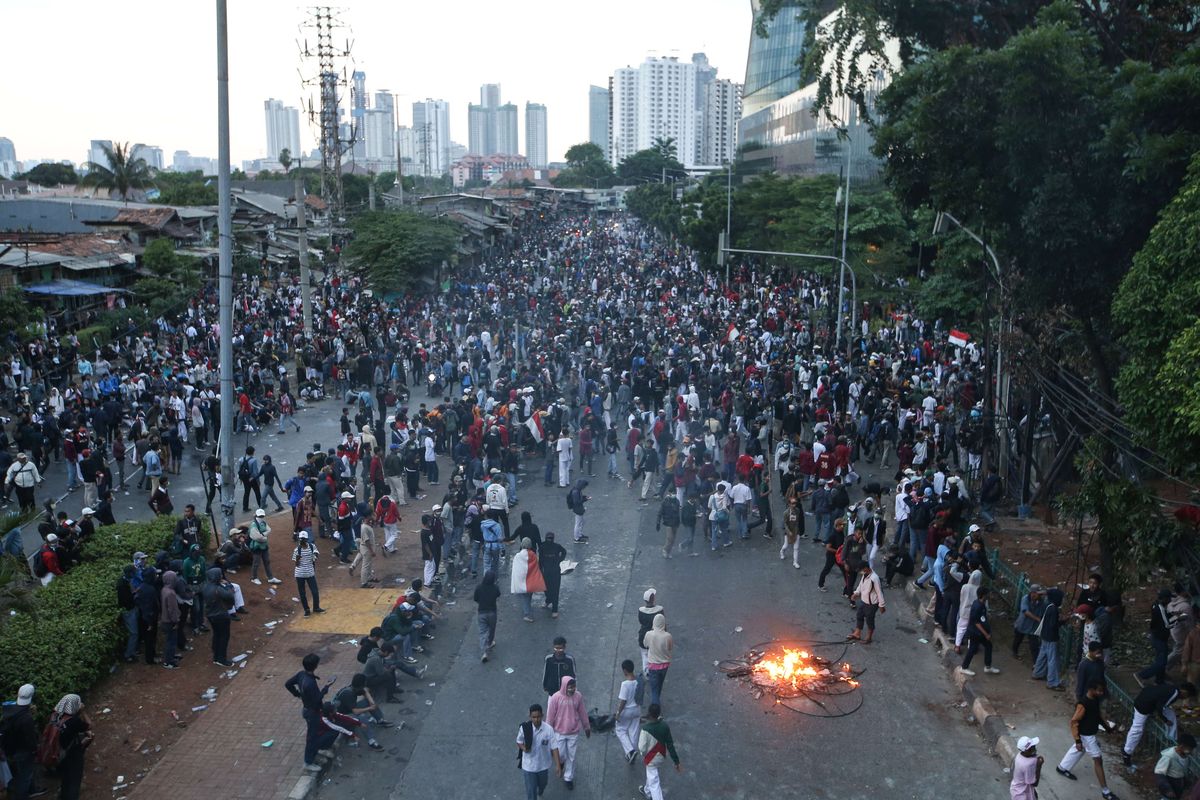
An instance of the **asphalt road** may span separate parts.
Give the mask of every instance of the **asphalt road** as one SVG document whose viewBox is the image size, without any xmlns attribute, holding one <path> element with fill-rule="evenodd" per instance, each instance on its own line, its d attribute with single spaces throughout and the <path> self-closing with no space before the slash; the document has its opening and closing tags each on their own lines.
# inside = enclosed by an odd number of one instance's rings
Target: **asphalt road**
<svg viewBox="0 0 1200 800">
<path fill-rule="evenodd" d="M 436 641 L 426 685 L 393 712 L 406 721 L 405 731 L 385 733 L 387 753 L 345 749 L 319 792 L 324 798 L 433 797 L 518 798 L 524 794 L 515 762 L 514 738 L 531 702 L 546 702 L 540 686 L 541 664 L 554 636 L 564 634 L 579 665 L 580 687 L 589 707 L 614 710 L 622 658 L 638 661 L 636 612 L 646 587 L 655 586 L 675 639 L 675 658 L 664 688 L 663 704 L 686 770 L 663 773 L 667 798 L 862 798 L 1007 797 L 1007 778 L 955 705 L 958 698 L 896 590 L 872 646 L 850 646 L 844 658 L 862 670 L 862 706 L 855 714 L 835 719 L 805 716 L 754 696 L 744 683 L 724 677 L 713 662 L 741 655 L 749 646 L 774 638 L 841 640 L 853 625 L 852 613 L 833 582 L 827 595 L 816 591 L 816 576 L 823 563 L 819 547 L 803 542 L 801 570 L 778 558 L 778 545 L 757 535 L 720 553 L 663 560 L 653 522 L 655 506 L 640 506 L 621 482 L 593 478 L 588 519 L 591 544 L 570 546 L 569 517 L 560 488 L 543 488 L 537 472 L 533 484 L 523 483 L 521 510 L 529 510 L 543 530 L 555 530 L 581 566 L 563 579 L 562 615 L 555 621 L 539 608 L 535 624 L 523 623 L 516 598 L 502 597 L 496 654 L 488 664 L 480 664 L 469 585 L 463 588 Z M 612 733 L 581 741 L 573 793 L 552 777 L 547 798 L 637 798 L 643 770 L 626 765 Z M 818 651 L 836 657 L 839 646 Z"/>
</svg>

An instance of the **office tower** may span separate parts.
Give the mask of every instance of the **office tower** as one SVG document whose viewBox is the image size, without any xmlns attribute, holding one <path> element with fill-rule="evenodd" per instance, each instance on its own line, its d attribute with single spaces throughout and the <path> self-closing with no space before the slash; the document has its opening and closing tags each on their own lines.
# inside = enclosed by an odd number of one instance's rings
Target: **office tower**
<svg viewBox="0 0 1200 800">
<path fill-rule="evenodd" d="M 741 118 L 741 86 L 728 79 L 716 79 L 707 83 L 702 114 L 702 150 L 699 163 L 714 165 L 729 163 L 735 159 L 738 143 L 738 124 Z"/>
<path fill-rule="evenodd" d="M 610 108 L 609 151 L 611 162 L 614 167 L 627 157 L 638 150 L 637 128 L 638 90 L 638 69 L 626 67 L 616 70 L 610 80 Z"/>
<path fill-rule="evenodd" d="M 419 174 L 430 176 L 440 176 L 449 169 L 450 141 L 448 102 L 441 100 L 427 99 L 413 103 L 413 127 L 415 139 L 415 162 Z"/>
<path fill-rule="evenodd" d="M 104 167 L 108 166 L 107 157 L 105 153 L 105 147 L 111 151 L 114 143 L 110 140 L 91 140 L 89 144 L 88 157 L 88 161 Z"/>
<path fill-rule="evenodd" d="M 525 154 L 531 168 L 540 169 L 548 167 L 548 144 L 547 111 L 546 106 L 542 104 L 527 102 L 525 112 Z"/>
<path fill-rule="evenodd" d="M 589 87 L 589 136 L 588 141 L 598 146 L 604 153 L 606 158 L 609 158 L 610 93 L 608 89 L 594 85 Z"/>
<path fill-rule="evenodd" d="M 496 122 L 496 136 L 495 153 L 506 155 L 517 155 L 520 151 L 518 136 L 519 124 L 519 112 L 517 106 L 511 103 L 506 103 L 495 110 Z"/>
<path fill-rule="evenodd" d="M 293 159 L 299 158 L 301 154 L 299 113 L 298 109 L 284 105 L 282 101 L 269 98 L 264 104 L 264 111 L 266 131 L 266 157 L 275 161 L 283 149 L 288 149 Z"/>
<path fill-rule="evenodd" d="M 468 153 L 475 155 L 487 155 L 494 147 L 494 111 L 481 105 L 468 104 Z"/>
<path fill-rule="evenodd" d="M 481 105 L 485 108 L 490 108 L 492 109 L 500 107 L 501 91 L 500 84 L 485 84 L 481 86 L 480 96 L 481 94 Z"/>
<path fill-rule="evenodd" d="M 748 51 L 745 80 L 742 93 L 743 115 L 749 116 L 785 96 L 801 88 L 801 67 L 796 61 L 803 50 L 806 28 L 804 16 L 807 12 L 799 2 L 784 2 L 776 14 L 767 22 L 765 38 L 752 31 Z M 750 0 L 755 20 L 761 15 L 761 0 Z"/>
<path fill-rule="evenodd" d="M 143 159 L 148 167 L 161 171 L 164 167 L 163 150 L 159 147 L 141 143 L 137 143 L 132 146 L 130 156 L 135 160 L 139 158 Z"/>
</svg>

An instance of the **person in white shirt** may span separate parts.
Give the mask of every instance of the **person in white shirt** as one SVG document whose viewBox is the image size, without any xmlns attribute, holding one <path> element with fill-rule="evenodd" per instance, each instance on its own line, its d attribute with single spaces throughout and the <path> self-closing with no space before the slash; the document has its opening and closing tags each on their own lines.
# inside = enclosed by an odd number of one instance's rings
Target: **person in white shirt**
<svg viewBox="0 0 1200 800">
<path fill-rule="evenodd" d="M 558 455 L 559 467 L 558 475 L 560 488 L 566 488 L 570 486 L 570 472 L 572 467 L 573 457 L 573 442 L 569 435 L 564 434 L 557 439 L 556 446 L 556 450 Z"/>
<path fill-rule="evenodd" d="M 422 439 L 422 445 L 424 449 L 424 461 L 425 465 L 427 482 L 431 485 L 437 485 L 439 476 L 436 458 L 436 448 L 434 438 L 431 430 L 426 429 Z"/>
<path fill-rule="evenodd" d="M 875 613 L 885 613 L 886 605 L 878 575 L 872 570 L 868 561 L 864 561 L 860 569 L 860 579 L 858 585 L 850 597 L 857 605 L 856 626 L 852 633 L 847 636 L 847 640 L 860 640 L 865 644 L 871 643 L 875 629 Z M 864 623 L 867 630 L 866 639 L 862 638 Z"/>
<path fill-rule="evenodd" d="M 519 727 L 516 741 L 524 783 L 526 800 L 538 800 L 547 787 L 550 767 L 553 763 L 558 775 L 562 776 L 563 766 L 557 744 L 558 736 L 552 727 L 543 720 L 544 714 L 540 704 L 534 704 L 529 707 L 529 721 Z"/>
<path fill-rule="evenodd" d="M 638 754 L 638 742 L 640 731 L 640 720 L 641 712 L 637 699 L 638 680 L 635 675 L 635 666 L 632 660 L 627 659 L 622 662 L 623 679 L 619 689 L 618 704 L 615 714 L 615 734 L 622 747 L 625 759 L 632 765 Z"/>
</svg>

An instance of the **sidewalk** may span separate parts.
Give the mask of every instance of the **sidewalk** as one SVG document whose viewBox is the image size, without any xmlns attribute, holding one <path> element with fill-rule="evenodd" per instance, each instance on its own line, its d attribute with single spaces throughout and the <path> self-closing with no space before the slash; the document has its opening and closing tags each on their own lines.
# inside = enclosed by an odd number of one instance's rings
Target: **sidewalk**
<svg viewBox="0 0 1200 800">
<path fill-rule="evenodd" d="M 1046 759 L 1038 792 L 1041 800 L 1081 800 L 1102 796 L 1090 759 L 1085 755 L 1072 770 L 1079 780 L 1072 781 L 1057 774 L 1054 768 L 1073 743 L 1068 723 L 1074 710 L 1074 673 L 1068 676 L 1066 692 L 1054 692 L 1046 689 L 1045 682 L 1031 680 L 1032 663 L 1013 660 L 1004 646 L 996 648 L 994 663 L 1002 672 L 997 675 L 983 673 L 981 664 L 977 677 L 968 677 L 957 671 L 962 657 L 954 653 L 952 640 L 946 640 L 923 609 L 930 595 L 915 589 L 909 581 L 905 588 L 907 598 L 923 621 L 925 634 L 935 655 L 951 675 L 963 693 L 962 714 L 980 726 L 980 733 L 1008 771 L 1016 754 L 1016 739 L 1022 736 L 1039 737 L 1038 753 Z M 1106 777 L 1109 788 L 1122 800 L 1143 797 L 1142 790 L 1132 784 L 1120 758 L 1125 726 L 1118 733 L 1100 735 Z M 1147 754 L 1142 753 L 1142 769 L 1146 769 Z M 1114 711 L 1106 706 L 1106 714 Z"/>
</svg>

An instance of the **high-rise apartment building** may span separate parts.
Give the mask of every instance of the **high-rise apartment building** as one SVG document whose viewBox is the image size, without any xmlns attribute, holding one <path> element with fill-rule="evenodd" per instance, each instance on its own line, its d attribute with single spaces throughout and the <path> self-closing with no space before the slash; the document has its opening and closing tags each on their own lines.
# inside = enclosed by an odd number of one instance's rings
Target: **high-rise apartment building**
<svg viewBox="0 0 1200 800">
<path fill-rule="evenodd" d="M 141 143 L 137 143 L 132 146 L 130 156 L 135 160 L 139 158 L 143 159 L 148 167 L 158 170 L 164 169 L 164 165 L 163 150 L 159 147 Z"/>
<path fill-rule="evenodd" d="M 604 153 L 606 158 L 609 158 L 610 93 L 608 89 L 594 85 L 589 87 L 589 142 L 598 146 Z"/>
<path fill-rule="evenodd" d="M 496 154 L 513 155 L 519 154 L 520 148 L 518 137 L 519 127 L 519 109 L 514 103 L 507 103 L 495 109 L 496 129 Z"/>
<path fill-rule="evenodd" d="M 637 150 L 649 149 L 658 139 L 673 140 L 677 159 L 687 168 L 696 164 L 696 146 L 695 65 L 689 62 L 680 62 L 676 57 L 651 57 L 638 68 L 637 95 Z"/>
<path fill-rule="evenodd" d="M 498 108 L 501 103 L 501 88 L 500 84 L 483 84 L 480 92 L 481 100 L 481 105 L 485 108 Z"/>
<path fill-rule="evenodd" d="M 548 153 L 547 109 L 545 105 L 537 103 L 527 102 L 525 109 L 525 154 L 530 166 L 535 169 L 541 169 L 547 167 L 549 162 Z"/>
<path fill-rule="evenodd" d="M 415 164 L 416 158 L 416 141 L 414 129 L 409 126 L 399 126 L 396 131 L 399 156 L 402 162 L 408 166 L 402 167 L 406 172 L 412 169 L 411 165 Z"/>
<path fill-rule="evenodd" d="M 716 79 L 707 83 L 701 117 L 703 126 L 702 130 L 700 164 L 719 165 L 729 163 L 735 159 L 738 143 L 738 124 L 741 118 L 741 85 L 728 79 Z"/>
<path fill-rule="evenodd" d="M 16 160 L 15 146 L 11 140 L 5 137 L 0 137 L 0 177 L 5 178 L 10 178 L 14 175 L 22 171 L 21 165 Z"/>
<path fill-rule="evenodd" d="M 264 102 L 264 110 L 266 134 L 266 157 L 275 160 L 283 149 L 288 149 L 294 160 L 301 155 L 299 112 L 295 107 L 284 106 L 283 102 L 272 98 Z"/>
<path fill-rule="evenodd" d="M 610 98 L 609 157 L 614 167 L 627 157 L 638 150 L 638 69 L 626 67 L 615 70 L 610 80 L 609 94 Z"/>
<path fill-rule="evenodd" d="M 487 155 L 494 149 L 494 136 L 495 130 L 494 123 L 495 111 L 482 105 L 468 104 L 468 153 L 474 155 Z"/>
<path fill-rule="evenodd" d="M 107 166 L 107 157 L 105 152 L 105 148 L 111 151 L 113 147 L 113 140 L 91 140 L 89 143 L 88 156 L 87 161 L 103 166 Z"/>
<path fill-rule="evenodd" d="M 449 104 L 443 100 L 427 99 L 413 103 L 412 110 L 415 156 L 414 161 L 418 174 L 429 176 L 440 176 L 448 170 L 450 163 Z"/>
</svg>

